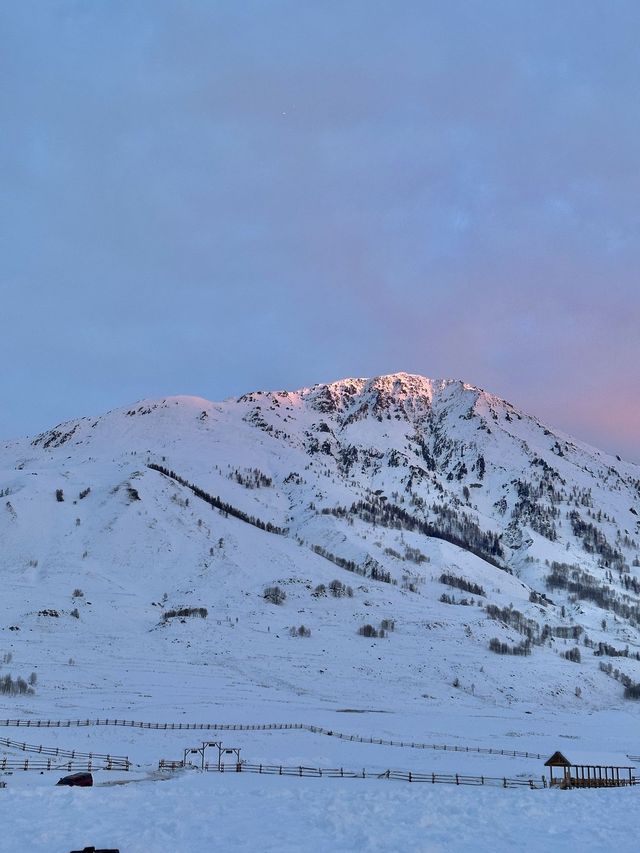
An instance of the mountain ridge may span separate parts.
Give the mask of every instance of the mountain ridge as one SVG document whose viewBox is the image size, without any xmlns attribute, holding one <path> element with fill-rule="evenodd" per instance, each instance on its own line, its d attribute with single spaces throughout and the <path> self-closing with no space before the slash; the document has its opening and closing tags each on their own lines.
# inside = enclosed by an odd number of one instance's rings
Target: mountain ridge
<svg viewBox="0 0 640 853">
<path fill-rule="evenodd" d="M 256 391 L 218 403 L 188 396 L 149 399 L 94 417 L 76 418 L 33 437 L 0 446 L 1 538 L 0 572 L 7 592 L 0 614 L 0 630 L 14 651 L 32 649 L 34 662 L 52 637 L 62 648 L 80 633 L 94 665 L 98 646 L 117 629 L 120 643 L 155 666 L 168 649 L 200 661 L 220 643 L 223 657 L 245 672 L 259 695 L 269 667 L 260 652 L 267 620 L 276 619 L 276 632 L 311 628 L 314 636 L 292 648 L 293 664 L 275 649 L 278 677 L 299 695 L 318 696 L 309 668 L 335 645 L 332 630 L 350 656 L 339 689 L 367 693 L 380 705 L 383 690 L 368 661 L 383 625 L 395 624 L 388 649 L 401 648 L 405 659 L 384 677 L 415 702 L 415 681 L 429 669 L 420 651 L 427 637 L 441 659 L 431 671 L 441 702 L 455 679 L 469 690 L 482 669 L 497 696 L 516 678 L 518 701 L 535 702 L 536 694 L 517 658 L 524 658 L 535 680 L 573 704 L 576 679 L 598 708 L 619 700 L 621 689 L 640 682 L 640 469 L 555 431 L 513 405 L 467 383 L 402 373 L 319 384 L 296 391 Z M 626 658 L 617 675 L 599 669 L 601 648 Z M 201 627 L 190 623 L 180 629 L 167 612 L 208 612 Z M 218 628 L 231 607 L 237 614 L 239 646 Z M 286 595 L 275 607 L 266 591 L 277 587 Z M 73 587 L 88 591 L 83 600 L 68 600 Z M 224 683 L 230 672 L 220 665 L 217 677 Z M 368 625 L 369 640 L 357 633 Z"/>
</svg>

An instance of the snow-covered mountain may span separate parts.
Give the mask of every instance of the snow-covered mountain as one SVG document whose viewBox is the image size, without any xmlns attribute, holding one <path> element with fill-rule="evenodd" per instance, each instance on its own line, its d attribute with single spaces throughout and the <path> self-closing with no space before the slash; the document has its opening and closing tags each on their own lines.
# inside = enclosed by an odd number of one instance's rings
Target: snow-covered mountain
<svg viewBox="0 0 640 853">
<path fill-rule="evenodd" d="M 467 384 L 400 373 L 371 379 L 349 379 L 292 392 L 255 392 L 219 404 L 188 396 L 149 400 L 93 418 L 82 418 L 0 448 L 0 655 L 13 655 L 3 672 L 39 675 L 36 695 L 15 698 L 29 707 L 64 707 L 81 693 L 86 708 L 164 707 L 223 703 L 231 695 L 262 702 L 383 709 L 389 703 L 416 710 L 438 702 L 612 707 L 639 693 L 640 666 L 640 468 L 574 440 L 502 400 Z"/>
</svg>

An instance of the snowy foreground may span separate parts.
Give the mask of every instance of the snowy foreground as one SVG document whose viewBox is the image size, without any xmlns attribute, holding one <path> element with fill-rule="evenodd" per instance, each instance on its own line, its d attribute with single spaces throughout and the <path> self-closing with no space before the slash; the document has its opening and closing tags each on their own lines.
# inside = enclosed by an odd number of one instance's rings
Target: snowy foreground
<svg viewBox="0 0 640 853">
<path fill-rule="evenodd" d="M 640 658 L 640 469 L 552 430 L 504 401 L 465 384 L 399 374 L 370 380 L 348 380 L 294 392 L 256 393 L 219 404 L 195 398 L 166 398 L 69 423 L 36 437 L 0 444 L 0 783 L 0 852 L 64 853 L 90 846 L 151 853 L 202 851 L 636 851 L 637 839 L 639 789 L 563 791 L 541 788 L 545 759 L 559 749 L 566 755 L 609 753 L 608 764 L 640 766 Z M 250 764 L 387 773 L 456 774 L 539 785 L 540 789 L 420 783 L 387 779 L 320 778 L 250 775 Z M 209 739 L 239 751 L 247 773 L 159 772 L 159 761 L 179 762 Z M 56 779 L 68 772 L 61 751 L 128 757 L 132 769 L 97 770 L 92 789 L 55 788 Z M 234 731 L 98 726 L 36 727 L 34 721 L 97 720 L 230 725 Z M 240 731 L 237 726 L 299 724 L 297 729 Z M 17 766 L 53 756 L 51 771 Z"/>
<path fill-rule="evenodd" d="M 630 789 L 618 791 L 500 790 L 412 785 L 371 780 L 307 780 L 193 773 L 185 778 L 90 789 L 51 789 L 33 782 L 1 792 L 3 833 L 0 840 L 1 853 L 14 853 L 26 843 L 32 853 L 58 853 L 91 844 L 118 847 L 124 853 L 160 853 L 164 851 L 398 851 L 567 851 L 571 850 L 632 851 L 638 850 L 637 827 L 638 790 Z"/>
<path fill-rule="evenodd" d="M 540 781 L 545 771 L 542 758 L 405 748 L 349 741 L 303 731 L 232 732 L 154 731 L 107 727 L 45 729 L 2 727 L 1 736 L 53 747 L 125 754 L 134 762 L 131 771 L 94 771 L 95 787 L 88 789 L 55 787 L 56 780 L 67 771 L 61 766 L 47 773 L 15 771 L 1 776 L 8 786 L 0 791 L 0 853 L 16 853 L 27 842 L 29 851 L 63 853 L 89 846 L 118 848 L 123 853 L 214 851 L 551 851 L 637 851 L 637 816 L 640 788 L 573 790 L 457 786 L 372 779 L 303 778 L 185 770 L 158 772 L 158 758 L 181 759 L 185 750 L 211 738 L 241 749 L 243 761 L 374 771 L 396 768 L 422 772 L 474 774 Z M 561 712 L 522 713 L 515 709 L 488 709 L 478 702 L 461 713 L 445 706 L 418 717 L 402 714 L 338 714 L 316 710 L 316 721 L 345 732 L 396 738 L 401 732 L 426 735 L 435 742 L 551 754 L 553 749 L 593 749 L 605 741 L 622 752 L 623 744 L 635 743 L 636 717 L 621 710 L 586 715 L 582 721 L 582 738 L 571 734 L 576 718 Z M 291 717 L 311 719 L 309 712 L 291 702 Z M 272 709 L 262 708 L 260 719 L 276 719 Z M 8 750 L 16 758 L 40 756 Z M 216 760 L 214 751 L 207 753 L 207 761 Z"/>
</svg>

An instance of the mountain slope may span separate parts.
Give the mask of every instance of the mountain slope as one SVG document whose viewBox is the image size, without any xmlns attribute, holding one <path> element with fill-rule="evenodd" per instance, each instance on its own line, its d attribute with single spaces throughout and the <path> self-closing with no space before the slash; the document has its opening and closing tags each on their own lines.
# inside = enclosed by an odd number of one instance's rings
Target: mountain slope
<svg viewBox="0 0 640 853">
<path fill-rule="evenodd" d="M 623 686 L 640 681 L 640 551 L 640 469 L 561 434 L 490 394 L 460 382 L 396 374 L 372 379 L 350 379 L 293 392 L 256 392 L 219 404 L 185 396 L 146 401 L 95 418 L 83 418 L 0 448 L 0 570 L 5 594 L 0 605 L 1 651 L 13 653 L 13 671 L 36 669 L 41 676 L 37 694 L 20 701 L 63 705 L 80 692 L 87 707 L 206 705 L 244 697 L 254 701 L 383 707 L 393 703 L 420 710 L 433 702 L 556 704 L 608 707 L 622 702 Z M 263 596 L 270 586 L 287 594 L 280 605 Z"/>
</svg>

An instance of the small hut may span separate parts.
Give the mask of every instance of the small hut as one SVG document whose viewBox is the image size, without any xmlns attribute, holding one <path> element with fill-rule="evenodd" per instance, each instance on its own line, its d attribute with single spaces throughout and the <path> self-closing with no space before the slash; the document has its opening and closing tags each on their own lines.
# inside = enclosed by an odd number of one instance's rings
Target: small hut
<svg viewBox="0 0 640 853">
<path fill-rule="evenodd" d="M 636 779 L 633 775 L 634 765 L 620 763 L 620 756 L 571 753 L 571 760 L 557 750 L 545 763 L 550 773 L 550 785 L 565 788 L 600 787 L 621 787 L 636 784 Z M 553 768 L 560 768 L 560 774 L 554 777 Z"/>
</svg>

